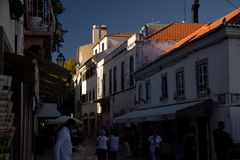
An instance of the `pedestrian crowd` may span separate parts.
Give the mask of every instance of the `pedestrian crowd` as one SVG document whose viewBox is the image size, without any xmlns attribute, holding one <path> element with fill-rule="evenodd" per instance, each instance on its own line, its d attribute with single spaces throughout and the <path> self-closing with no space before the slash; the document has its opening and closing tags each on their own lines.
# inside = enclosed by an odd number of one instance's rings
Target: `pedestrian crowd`
<svg viewBox="0 0 240 160">
<path fill-rule="evenodd" d="M 136 128 L 132 128 L 126 127 L 119 137 L 118 130 L 114 128 L 107 132 L 103 129 L 100 130 L 96 139 L 96 156 L 98 160 L 116 160 L 119 149 L 119 145 L 122 144 L 124 147 L 124 153 L 126 158 L 132 157 L 137 154 L 138 142 L 138 136 Z M 77 134 L 77 131 L 75 127 L 76 122 L 72 119 L 69 119 L 64 126 L 60 128 L 55 138 L 54 153 L 55 160 L 72 160 L 73 143 L 71 134 Z M 224 121 L 219 121 L 217 128 L 214 129 L 212 133 L 214 142 L 214 147 L 217 159 L 218 160 L 228 160 L 229 152 L 232 146 L 233 141 L 230 134 L 224 131 L 225 125 Z M 183 143 L 182 151 L 176 154 L 176 160 L 196 160 L 198 151 L 198 141 L 196 137 L 196 132 L 194 126 L 189 126 L 186 131 L 183 137 Z M 159 134 L 157 129 L 153 128 L 151 132 L 151 135 L 147 137 L 147 142 L 148 146 L 147 149 L 149 154 L 149 160 L 160 160 L 161 156 L 162 142 L 163 142 L 162 138 Z M 83 142 L 83 139 L 77 139 Z"/>
</svg>

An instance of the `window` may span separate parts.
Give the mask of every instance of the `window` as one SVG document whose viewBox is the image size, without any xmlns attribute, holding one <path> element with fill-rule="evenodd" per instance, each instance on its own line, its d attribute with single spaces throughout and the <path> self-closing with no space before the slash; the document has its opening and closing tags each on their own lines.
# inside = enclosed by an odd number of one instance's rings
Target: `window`
<svg viewBox="0 0 240 160">
<path fill-rule="evenodd" d="M 142 98 L 142 85 L 139 85 L 138 88 L 138 102 L 141 102 Z"/>
<path fill-rule="evenodd" d="M 81 97 L 81 99 L 82 103 L 86 103 L 86 95 L 84 93 Z"/>
<path fill-rule="evenodd" d="M 104 43 L 102 43 L 102 51 L 104 51 Z"/>
<path fill-rule="evenodd" d="M 80 85 L 79 90 L 80 96 L 80 100 L 82 100 L 82 80 L 81 78 L 79 83 Z"/>
<path fill-rule="evenodd" d="M 86 79 L 86 74 L 84 72 L 82 76 L 82 81 L 85 81 Z"/>
<path fill-rule="evenodd" d="M 92 100 L 95 100 L 95 89 L 93 89 L 92 92 Z"/>
<path fill-rule="evenodd" d="M 101 81 L 100 77 L 97 77 L 97 83 L 98 81 L 97 88 L 97 96 L 99 97 L 101 93 L 101 89 L 100 91 L 101 86 L 100 88 Z M 103 85 L 102 83 L 102 87 L 103 89 Z"/>
<path fill-rule="evenodd" d="M 97 53 L 97 49 L 95 49 L 95 56 Z"/>
<path fill-rule="evenodd" d="M 89 91 L 89 95 L 88 98 L 89 96 L 89 101 L 93 100 L 92 99 L 91 91 Z"/>
<path fill-rule="evenodd" d="M 93 76 L 94 74 L 95 76 L 96 70 L 96 69 L 94 65 L 90 67 L 89 70 L 89 77 Z"/>
<path fill-rule="evenodd" d="M 103 81 L 102 85 L 103 85 L 102 87 L 103 91 L 102 89 L 103 94 L 102 92 L 103 96 L 106 96 L 106 76 L 104 72 L 103 77 Z"/>
<path fill-rule="evenodd" d="M 90 72 L 88 68 L 86 71 L 86 78 L 87 80 L 90 76 Z"/>
<path fill-rule="evenodd" d="M 112 70 L 110 68 L 109 73 L 109 95 L 112 94 Z"/>
<path fill-rule="evenodd" d="M 134 83 L 133 70 L 134 72 L 134 60 L 133 56 L 130 56 L 129 65 L 130 81 L 130 85 L 131 87 Z"/>
<path fill-rule="evenodd" d="M 86 92 L 85 102 L 88 102 L 88 92 Z"/>
<path fill-rule="evenodd" d="M 151 86 L 150 81 L 147 81 L 146 84 L 146 102 L 149 103 L 151 98 Z"/>
<path fill-rule="evenodd" d="M 176 74 L 176 98 L 184 97 L 184 93 L 185 95 L 184 90 L 184 74 L 182 69 L 180 72 L 179 70 Z"/>
<path fill-rule="evenodd" d="M 115 93 L 117 90 L 117 67 L 115 66 L 113 70 L 113 89 Z"/>
<path fill-rule="evenodd" d="M 167 75 L 165 75 L 167 74 L 163 75 L 161 80 L 162 88 L 161 87 L 162 91 L 162 98 L 163 100 L 168 98 L 168 94 L 167 85 Z"/>
<path fill-rule="evenodd" d="M 125 75 L 124 71 L 125 73 L 124 66 L 124 62 L 122 62 L 121 65 L 121 89 L 123 90 L 125 87 L 125 76 L 123 75 Z"/>
<path fill-rule="evenodd" d="M 90 67 L 89 70 L 89 76 L 90 78 L 93 74 L 93 67 Z"/>
<path fill-rule="evenodd" d="M 203 62 L 205 63 L 198 63 L 196 67 L 197 71 L 197 87 L 198 95 L 203 94 L 201 93 L 206 93 L 208 86 L 208 77 L 207 66 L 207 62 Z"/>
</svg>

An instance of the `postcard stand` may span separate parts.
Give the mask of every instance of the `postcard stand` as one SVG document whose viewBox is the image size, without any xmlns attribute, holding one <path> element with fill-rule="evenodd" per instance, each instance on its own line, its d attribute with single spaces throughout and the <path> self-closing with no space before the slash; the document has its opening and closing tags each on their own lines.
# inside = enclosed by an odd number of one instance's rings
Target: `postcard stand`
<svg viewBox="0 0 240 160">
<path fill-rule="evenodd" d="M 14 113 L 11 113 L 13 104 L 13 102 L 11 102 L 11 97 L 13 93 L 10 89 L 11 87 L 12 77 L 10 76 L 4 75 L 0 75 L 0 160 L 9 160 L 10 158 L 10 148 L 13 136 L 15 131 L 15 127 L 13 127 Z"/>
</svg>

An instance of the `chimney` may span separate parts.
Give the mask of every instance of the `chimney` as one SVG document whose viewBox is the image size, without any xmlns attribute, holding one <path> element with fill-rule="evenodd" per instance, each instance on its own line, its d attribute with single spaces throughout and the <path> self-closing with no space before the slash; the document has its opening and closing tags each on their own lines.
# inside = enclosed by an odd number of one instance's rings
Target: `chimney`
<svg viewBox="0 0 240 160">
<path fill-rule="evenodd" d="M 192 19 L 193 23 L 198 23 L 198 8 L 200 7 L 199 0 L 195 0 L 192 6 Z"/>
<path fill-rule="evenodd" d="M 100 28 L 100 32 L 101 32 L 100 34 L 100 38 L 105 37 L 103 36 L 107 35 L 107 26 L 104 24 L 102 24 Z"/>
<path fill-rule="evenodd" d="M 93 25 L 92 32 L 92 43 L 97 43 L 95 42 L 99 41 L 100 37 L 100 33 L 99 26 L 97 25 Z"/>
</svg>

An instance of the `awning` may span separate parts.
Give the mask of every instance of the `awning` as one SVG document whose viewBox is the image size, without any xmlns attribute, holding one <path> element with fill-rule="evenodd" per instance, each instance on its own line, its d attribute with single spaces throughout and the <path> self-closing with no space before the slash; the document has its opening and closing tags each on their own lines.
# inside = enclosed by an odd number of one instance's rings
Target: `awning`
<svg viewBox="0 0 240 160">
<path fill-rule="evenodd" d="M 191 102 L 181 103 L 169 105 L 158 107 L 140 109 L 115 118 L 113 122 L 116 123 L 136 122 L 149 121 L 156 121 L 167 120 L 171 120 L 176 118 L 176 112 L 178 111 L 189 107 L 198 105 L 206 101 L 204 100 L 199 100 L 201 101 L 197 101 Z"/>
<path fill-rule="evenodd" d="M 34 65 L 32 61 L 33 60 L 28 57 L 19 55 L 7 52 L 5 52 L 4 57 L 4 63 L 5 73 L 9 75 L 14 76 L 17 81 L 20 81 L 27 82 L 32 85 L 34 85 Z"/>
<path fill-rule="evenodd" d="M 57 109 L 57 104 L 55 103 L 43 103 L 42 109 L 41 107 L 39 111 L 37 114 L 38 117 L 41 118 L 52 118 L 56 117 L 55 118 L 60 116 L 61 115 L 59 111 Z"/>
<path fill-rule="evenodd" d="M 37 59 L 38 64 L 39 66 L 39 70 L 49 74 L 50 75 L 57 77 L 60 77 L 65 79 L 65 81 L 67 81 L 71 79 L 71 76 L 70 71 L 69 71 L 66 69 L 50 61 L 40 57 L 35 53 L 31 51 L 26 50 L 24 53 L 24 54 L 33 59 Z"/>
<path fill-rule="evenodd" d="M 76 124 L 80 124 L 83 122 L 78 119 L 73 117 L 63 115 L 55 119 L 52 119 L 48 120 L 48 124 L 65 124 L 66 123 L 68 119 L 74 119 L 76 123 Z"/>
<path fill-rule="evenodd" d="M 70 72 L 66 69 L 50 61 L 41 58 L 37 56 L 26 56 L 18 55 L 13 53 L 5 52 L 4 56 L 4 60 L 5 70 L 7 73 L 15 78 L 15 80 L 29 83 L 33 87 L 35 83 L 34 78 L 35 71 L 34 68 L 33 59 L 37 59 L 39 70 L 40 94 L 44 94 L 49 98 L 55 101 L 57 101 L 59 97 L 61 97 L 63 92 L 65 92 L 68 85 L 67 83 L 71 81 L 71 76 Z M 26 53 L 33 55 L 33 53 L 29 52 L 26 51 Z"/>
</svg>

